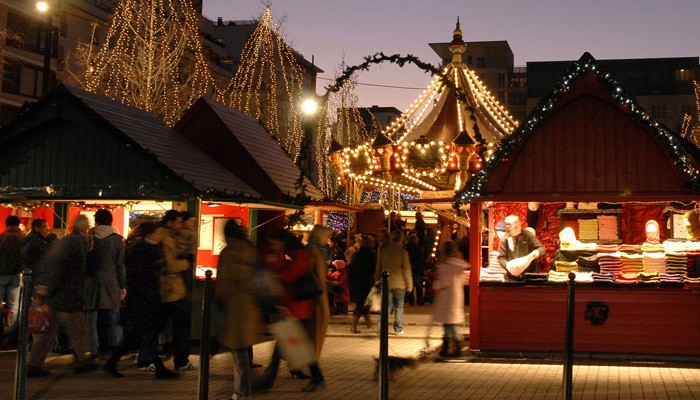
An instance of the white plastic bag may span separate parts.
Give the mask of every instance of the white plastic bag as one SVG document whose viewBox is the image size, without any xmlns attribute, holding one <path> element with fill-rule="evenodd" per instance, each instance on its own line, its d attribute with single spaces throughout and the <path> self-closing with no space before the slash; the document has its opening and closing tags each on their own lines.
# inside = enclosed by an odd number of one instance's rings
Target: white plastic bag
<svg viewBox="0 0 700 400">
<path fill-rule="evenodd" d="M 532 252 L 527 255 L 522 257 L 516 258 L 507 262 L 506 268 L 511 275 L 518 277 L 527 269 L 530 264 L 535 258 Z"/>
<path fill-rule="evenodd" d="M 370 290 L 365 302 L 365 305 L 369 307 L 369 312 L 373 313 L 377 313 L 381 311 L 381 300 L 382 298 L 381 285 L 375 284 Z"/>
<path fill-rule="evenodd" d="M 300 369 L 315 362 L 316 360 L 316 350 L 302 324 L 297 318 L 287 317 L 269 325 L 270 330 L 277 341 L 280 349 L 281 355 L 288 362 L 290 369 Z"/>
</svg>

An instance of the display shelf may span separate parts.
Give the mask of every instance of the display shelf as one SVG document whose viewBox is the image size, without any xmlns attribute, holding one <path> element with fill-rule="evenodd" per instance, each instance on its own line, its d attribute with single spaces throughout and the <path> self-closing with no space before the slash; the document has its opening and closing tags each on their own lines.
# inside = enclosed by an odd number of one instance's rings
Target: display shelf
<svg viewBox="0 0 700 400">
<path fill-rule="evenodd" d="M 557 211 L 557 213 L 560 218 L 560 227 L 559 225 L 560 232 L 564 227 L 564 221 L 567 219 L 574 219 L 578 220 L 583 219 L 594 219 L 599 216 L 604 215 L 608 215 L 617 216 L 617 226 L 618 238 L 621 234 L 621 223 L 622 209 L 570 209 L 566 208 Z M 613 244 L 621 244 L 623 243 L 621 239 L 578 239 L 584 243 Z"/>
</svg>

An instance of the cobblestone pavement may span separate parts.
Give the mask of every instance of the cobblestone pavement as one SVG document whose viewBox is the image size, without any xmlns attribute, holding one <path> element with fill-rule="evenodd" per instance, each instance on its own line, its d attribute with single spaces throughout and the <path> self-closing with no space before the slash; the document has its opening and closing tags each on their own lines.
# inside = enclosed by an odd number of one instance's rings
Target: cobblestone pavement
<svg viewBox="0 0 700 400">
<path fill-rule="evenodd" d="M 449 362 L 422 361 L 413 369 L 403 369 L 389 386 L 389 399 L 563 399 L 562 388 L 562 360 L 548 359 L 504 358 L 499 359 L 478 356 Z M 689 362 L 642 362 L 611 360 L 576 360 L 573 372 L 573 398 L 581 399 L 700 399 L 700 364 Z M 272 391 L 253 397 L 262 400 L 293 399 L 345 399 L 354 400 L 378 398 L 379 386 L 372 378 L 379 342 L 375 331 L 366 329 L 360 334 L 349 334 L 349 317 L 333 317 L 320 363 L 328 386 L 313 393 L 300 393 L 306 382 L 293 379 L 284 365 Z M 127 378 L 115 379 L 100 371 L 77 375 L 71 371 L 71 356 L 52 356 L 45 367 L 53 372 L 50 377 L 29 379 L 27 387 L 28 399 L 197 399 L 198 371 L 187 371 L 176 381 L 157 381 L 151 374 L 138 370 L 131 360 L 121 361 L 120 368 Z M 418 307 L 407 310 L 405 336 L 389 336 L 390 355 L 417 357 L 426 346 L 426 336 L 429 332 L 430 348 L 437 347 L 442 328 L 427 326 L 430 321 L 428 313 Z M 226 399 L 231 396 L 233 385 L 233 362 L 229 353 L 221 353 L 211 358 L 209 399 Z M 0 357 L 0 399 L 13 399 L 14 352 L 1 352 Z M 255 361 L 265 365 L 269 359 L 272 348 L 271 343 L 255 345 Z M 198 364 L 197 356 L 191 359 Z M 165 363 L 172 367 L 172 360 Z"/>
</svg>

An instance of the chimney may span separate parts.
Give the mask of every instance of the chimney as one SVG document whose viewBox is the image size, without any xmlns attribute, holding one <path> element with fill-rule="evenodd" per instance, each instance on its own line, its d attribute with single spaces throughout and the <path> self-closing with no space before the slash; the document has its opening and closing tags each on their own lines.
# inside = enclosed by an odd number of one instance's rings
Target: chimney
<svg viewBox="0 0 700 400">
<path fill-rule="evenodd" d="M 223 19 L 222 17 L 218 17 L 217 20 L 217 26 L 223 26 Z"/>
</svg>

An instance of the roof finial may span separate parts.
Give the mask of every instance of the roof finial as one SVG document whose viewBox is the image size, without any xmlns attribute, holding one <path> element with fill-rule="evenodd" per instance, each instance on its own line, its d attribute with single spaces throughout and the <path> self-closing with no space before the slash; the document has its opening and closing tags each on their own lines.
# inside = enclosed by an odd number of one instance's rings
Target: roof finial
<svg viewBox="0 0 700 400">
<path fill-rule="evenodd" d="M 466 44 L 463 40 L 462 36 L 462 32 L 460 26 L 459 16 L 458 16 L 455 30 L 453 32 L 453 39 L 449 46 L 449 50 L 453 55 L 452 59 L 452 63 L 462 63 L 461 55 L 466 51 Z"/>
</svg>

